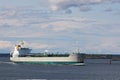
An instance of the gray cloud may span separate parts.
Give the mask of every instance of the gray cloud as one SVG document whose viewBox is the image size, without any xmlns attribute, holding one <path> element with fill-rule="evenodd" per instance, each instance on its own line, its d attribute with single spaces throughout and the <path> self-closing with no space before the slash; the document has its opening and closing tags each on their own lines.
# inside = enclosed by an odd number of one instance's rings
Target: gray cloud
<svg viewBox="0 0 120 80">
<path fill-rule="evenodd" d="M 54 10 L 66 10 L 72 7 L 76 7 L 80 8 L 81 11 L 86 11 L 90 10 L 90 6 L 88 5 L 92 5 L 106 3 L 120 3 L 120 0 L 49 0 L 49 1 L 51 5 L 51 9 Z"/>
<path fill-rule="evenodd" d="M 112 12 L 113 11 L 112 8 L 108 8 L 103 11 L 107 12 Z"/>
<path fill-rule="evenodd" d="M 81 18 L 82 17 L 77 18 L 79 17 L 54 17 L 49 15 L 55 15 L 50 13 L 49 14 L 47 13 L 45 14 L 46 18 L 41 15 L 42 13 L 42 11 L 40 15 L 39 13 L 43 10 L 36 10 L 30 9 L 26 11 L 24 9 L 22 10 L 14 10 L 10 11 L 9 9 L 10 12 L 15 11 L 13 12 L 17 14 L 13 14 L 18 16 L 13 17 L 10 16 L 14 16 L 12 15 L 7 15 L 10 13 L 6 13 L 6 16 L 3 16 L 3 18 L 0 18 L 0 27 L 2 27 L 0 31 L 2 32 L 6 30 L 10 30 L 3 35 L 8 36 L 13 36 L 18 37 L 19 34 L 19 37 L 37 37 L 44 36 L 44 34 L 47 34 L 43 31 L 51 31 L 56 32 L 67 31 L 71 31 L 75 30 L 75 32 L 78 31 L 78 33 L 84 34 L 87 35 L 101 35 L 101 36 L 105 35 L 109 36 L 107 35 L 115 34 L 113 35 L 119 34 L 119 31 L 117 31 L 119 27 L 115 28 L 115 26 L 110 26 L 114 29 L 110 29 L 109 31 L 110 25 L 106 24 L 100 25 L 101 22 L 100 21 L 98 25 L 98 21 L 97 23 L 96 20 Z M 29 33 L 33 33 L 31 32 L 36 28 L 35 32 L 33 34 L 29 34 Z M 26 29 L 28 30 L 22 33 L 16 33 L 19 32 L 24 31 Z M 68 14 L 72 12 L 71 11 L 70 12 L 68 8 Z M 106 27 L 105 27 L 103 26 L 109 26 L 108 30 Z M 93 23 L 95 26 L 89 24 Z M 8 17 L 12 17 L 11 18 L 6 18 Z M 87 11 L 87 9 L 84 10 Z M 120 24 L 116 25 L 119 26 L 119 25 Z M 38 17 L 33 17 L 36 16 Z M 45 12 L 44 10 L 43 12 Z M 11 29 L 12 27 L 12 31 Z M 20 27 L 22 28 L 19 28 Z"/>
<path fill-rule="evenodd" d="M 8 11 L 7 11 L 8 9 L 7 8 L 3 17 L 2 15 L 4 14 L 0 14 L 0 35 L 3 37 L 12 37 L 20 39 L 20 40 L 24 38 L 29 38 L 28 41 L 30 40 L 32 44 L 31 43 L 32 48 L 42 48 L 51 47 L 55 49 L 56 48 L 61 48 L 58 50 L 62 51 L 64 46 L 70 49 L 71 51 L 75 49 L 76 47 L 75 45 L 73 49 L 73 45 L 71 48 L 71 44 L 74 44 L 76 40 L 80 41 L 80 46 L 83 51 L 88 51 L 88 52 L 93 50 L 97 52 L 104 50 L 104 49 L 109 50 L 111 49 L 112 51 L 113 47 L 115 47 L 114 49 L 118 49 L 113 51 L 115 51 L 120 52 L 119 48 L 117 47 L 120 42 L 119 42 L 120 40 L 118 38 L 115 42 L 115 40 L 110 41 L 112 42 L 107 42 L 108 41 L 112 38 L 119 37 L 120 32 L 119 29 L 119 24 L 117 25 L 111 26 L 112 23 L 103 23 L 103 22 L 92 19 L 90 19 L 79 17 L 68 17 L 64 15 L 54 14 L 56 13 L 50 13 L 46 11 L 41 10 L 29 9 L 12 9 Z M 86 7 L 86 4 L 85 7 L 81 6 L 82 11 L 89 11 L 89 7 Z M 41 46 L 38 45 L 38 43 L 46 41 L 46 43 Z M 68 10 L 66 13 L 70 14 L 71 12 L 70 8 L 69 10 L 70 5 L 67 9 Z M 8 42 L 5 42 L 1 41 L 0 43 L 8 44 Z M 105 40 L 107 41 L 105 43 L 101 41 L 105 41 Z M 56 45 L 58 46 L 50 46 L 52 45 Z M 10 46 L 8 46 L 3 47 L 6 48 Z M 113 21 L 111 22 L 115 23 L 115 21 Z M 106 38 L 110 37 L 110 39 L 108 39 Z M 51 44 L 51 45 L 47 45 L 47 44 Z M 10 43 L 9 43 L 10 45 L 12 44 Z M 1 49 L 2 47 L 2 46 L 0 47 Z M 35 41 L 38 40 L 37 42 Z M 96 47 L 97 44 L 97 49 Z M 113 44 L 114 46 L 112 46 Z M 83 1 L 84 3 L 84 0 Z M 10 12 L 12 13 L 9 13 Z M 36 38 L 38 39 L 35 39 Z M 52 41 L 49 41 L 50 40 Z M 118 43 L 115 43 L 116 42 Z M 92 46 L 94 47 L 91 47 Z M 110 46 L 112 47 L 109 47 Z"/>
</svg>

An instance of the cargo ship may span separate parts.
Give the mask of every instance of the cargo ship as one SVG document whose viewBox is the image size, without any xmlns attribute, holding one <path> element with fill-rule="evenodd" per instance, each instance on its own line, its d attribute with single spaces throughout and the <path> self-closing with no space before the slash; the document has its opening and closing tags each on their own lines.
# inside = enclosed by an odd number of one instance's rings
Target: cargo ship
<svg viewBox="0 0 120 80">
<path fill-rule="evenodd" d="M 36 56 L 36 54 L 32 54 L 30 53 L 32 49 L 27 48 L 23 47 L 21 46 L 23 45 L 16 45 L 14 49 L 10 54 L 10 59 L 12 62 L 19 63 L 25 63 L 40 64 L 44 64 L 59 65 L 84 65 L 84 60 L 82 55 L 77 53 L 67 54 L 68 55 L 64 54 L 66 55 L 60 54 L 62 55 L 58 54 L 60 55 L 56 54 L 58 55 L 54 54 L 40 54 Z"/>
</svg>

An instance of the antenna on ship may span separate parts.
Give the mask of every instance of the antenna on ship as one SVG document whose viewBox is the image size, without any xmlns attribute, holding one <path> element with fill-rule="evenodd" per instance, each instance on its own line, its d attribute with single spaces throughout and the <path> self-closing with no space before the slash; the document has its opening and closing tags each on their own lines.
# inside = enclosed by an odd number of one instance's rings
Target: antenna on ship
<svg viewBox="0 0 120 80">
<path fill-rule="evenodd" d="M 78 44 L 80 43 L 77 41 L 76 42 L 76 46 L 77 50 L 76 48 L 78 54 L 79 52 L 80 54 L 80 49 Z"/>
<path fill-rule="evenodd" d="M 21 46 L 24 47 L 24 42 L 23 39 L 20 43 Z"/>
<path fill-rule="evenodd" d="M 80 49 L 78 47 L 77 52 L 80 53 Z"/>
</svg>

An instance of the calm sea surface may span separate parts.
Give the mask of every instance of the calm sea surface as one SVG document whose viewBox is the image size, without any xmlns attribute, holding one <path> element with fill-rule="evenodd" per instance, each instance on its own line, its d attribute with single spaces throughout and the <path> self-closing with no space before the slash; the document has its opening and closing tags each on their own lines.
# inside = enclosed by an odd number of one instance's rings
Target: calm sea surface
<svg viewBox="0 0 120 80">
<path fill-rule="evenodd" d="M 9 58 L 0 57 L 0 80 L 120 80 L 120 61 L 115 61 L 111 63 L 113 64 L 109 64 L 109 60 L 107 59 L 86 59 L 85 62 L 86 65 L 84 66 L 80 66 L 64 65 L 45 65 L 29 64 L 16 64 L 9 61 Z"/>
</svg>

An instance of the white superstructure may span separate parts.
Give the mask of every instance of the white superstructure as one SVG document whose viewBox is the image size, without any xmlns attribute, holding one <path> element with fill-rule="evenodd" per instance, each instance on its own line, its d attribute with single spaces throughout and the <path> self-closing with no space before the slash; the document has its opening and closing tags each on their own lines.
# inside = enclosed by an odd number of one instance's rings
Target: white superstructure
<svg viewBox="0 0 120 80">
<path fill-rule="evenodd" d="M 31 49 L 23 47 L 20 45 L 16 45 L 13 52 L 12 52 L 9 54 L 13 57 L 18 57 L 22 55 L 26 55 L 30 53 L 31 51 Z"/>
</svg>

